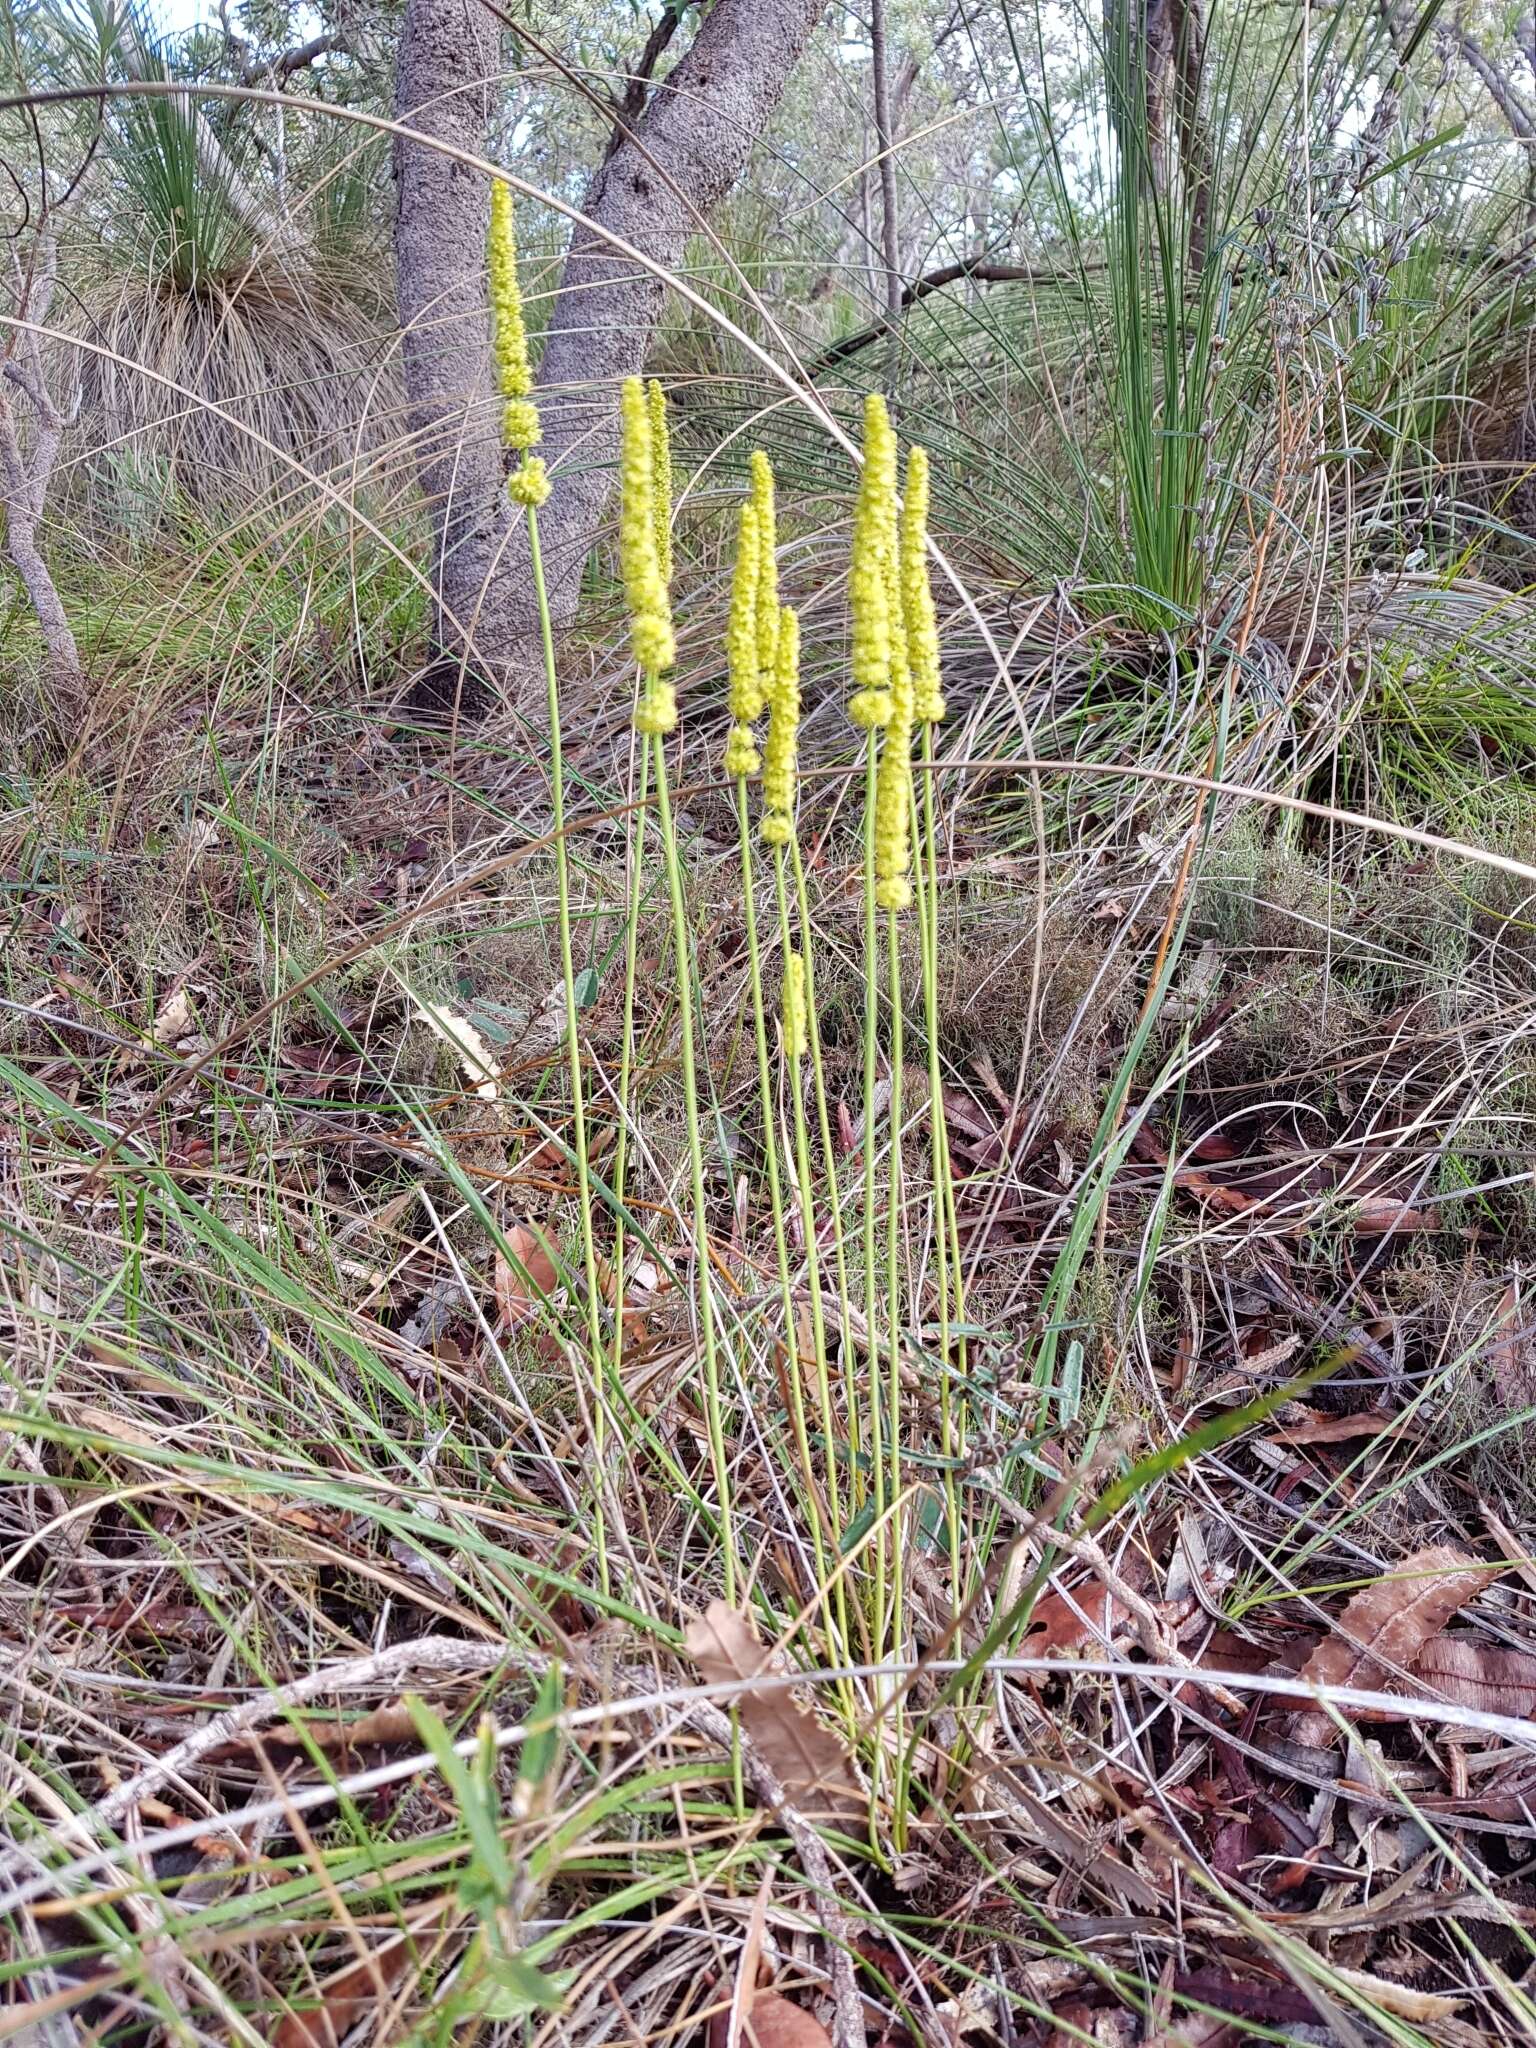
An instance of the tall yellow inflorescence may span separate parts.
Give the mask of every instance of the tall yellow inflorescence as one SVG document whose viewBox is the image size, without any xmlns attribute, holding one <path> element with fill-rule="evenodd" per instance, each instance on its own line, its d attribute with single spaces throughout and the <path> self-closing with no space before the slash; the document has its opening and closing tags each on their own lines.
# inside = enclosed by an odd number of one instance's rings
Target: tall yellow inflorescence
<svg viewBox="0 0 1536 2048">
<path fill-rule="evenodd" d="M 670 586 L 673 566 L 672 550 L 673 472 L 665 393 L 660 383 L 654 379 L 647 385 L 647 408 L 651 431 L 654 498 L 655 536 L 659 570 L 664 584 Z"/>
<path fill-rule="evenodd" d="M 913 696 L 913 718 L 919 723 L 938 723 L 946 716 L 941 684 L 939 639 L 927 557 L 927 536 L 930 489 L 929 461 L 925 449 L 913 446 L 908 455 L 900 534 L 900 571 L 903 609 Z"/>
<path fill-rule="evenodd" d="M 621 396 L 621 483 L 620 556 L 625 591 L 630 613 L 632 647 L 646 679 L 635 715 L 636 729 L 643 733 L 668 733 L 677 725 L 676 691 L 664 674 L 675 664 L 676 650 L 667 586 L 661 570 L 656 543 L 656 489 L 651 408 L 639 376 L 624 380 Z"/>
<path fill-rule="evenodd" d="M 771 696 L 777 664 L 777 638 L 779 615 L 775 489 L 771 464 L 766 454 L 759 449 L 751 456 L 751 502 L 755 513 L 759 560 L 756 605 L 756 623 L 759 667 L 764 697 Z"/>
<path fill-rule="evenodd" d="M 502 437 L 506 448 L 521 452 L 521 462 L 508 479 L 508 490 L 515 502 L 531 507 L 544 503 L 551 490 L 544 461 L 527 453 L 542 440 L 539 412 L 531 397 L 533 382 L 518 269 L 512 195 L 507 185 L 499 179 L 492 184 L 487 260 L 494 357 L 503 406 Z"/>
<path fill-rule="evenodd" d="M 733 722 L 724 757 L 725 772 L 733 777 L 756 774 L 760 761 L 753 726 L 763 711 L 765 699 L 758 649 L 757 614 L 761 566 L 757 507 L 750 499 L 741 506 L 726 645 L 729 683 L 729 708 Z"/>
<path fill-rule="evenodd" d="M 915 724 L 943 718 L 937 626 L 926 560 L 929 475 L 927 455 L 919 448 L 909 452 L 905 501 L 897 507 L 897 443 L 883 399 L 872 394 L 865 407 L 864 467 L 854 517 L 850 586 L 854 693 L 849 708 L 854 722 L 865 729 L 883 728 L 875 780 L 873 839 L 875 900 L 882 908 L 899 912 L 911 903 L 912 738 Z"/>
<path fill-rule="evenodd" d="M 790 1060 L 797 1061 L 805 1057 L 808 1047 L 808 1013 L 805 960 L 799 952 L 791 952 L 786 955 L 782 991 L 782 1023 L 785 1052 Z"/>
<path fill-rule="evenodd" d="M 770 844 L 784 846 L 793 838 L 801 699 L 799 671 L 799 621 L 793 608 L 782 607 L 778 619 L 776 667 L 769 707 L 770 722 L 763 760 L 764 814 L 761 825 L 762 837 Z"/>
<path fill-rule="evenodd" d="M 855 692 L 848 709 L 855 723 L 868 730 L 888 725 L 891 714 L 892 627 L 886 541 L 895 498 L 896 440 L 883 399 L 872 393 L 866 401 L 864 420 L 864 465 L 854 512 L 850 580 L 850 599 L 852 620 L 851 663 Z"/>
</svg>

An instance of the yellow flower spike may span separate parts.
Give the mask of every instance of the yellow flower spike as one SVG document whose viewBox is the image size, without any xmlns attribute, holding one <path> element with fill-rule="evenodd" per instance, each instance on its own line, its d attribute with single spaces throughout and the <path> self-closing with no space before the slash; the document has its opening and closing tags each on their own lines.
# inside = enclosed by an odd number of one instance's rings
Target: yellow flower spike
<svg viewBox="0 0 1536 2048">
<path fill-rule="evenodd" d="M 551 493 L 551 482 L 543 458 L 525 457 L 521 465 L 508 479 L 507 490 L 513 502 L 526 507 L 537 507 L 546 502 Z"/>
<path fill-rule="evenodd" d="M 782 1022 L 785 1053 L 790 1060 L 799 1061 L 805 1057 L 808 1046 L 808 1021 L 805 960 L 799 952 L 791 952 L 786 956 L 782 990 Z"/>
<path fill-rule="evenodd" d="M 775 493 L 772 469 L 767 455 L 758 449 L 751 456 L 751 501 L 755 512 L 759 555 L 759 571 L 756 600 L 756 627 L 758 643 L 758 661 L 765 696 L 771 691 L 776 670 L 779 617 Z"/>
<path fill-rule="evenodd" d="M 876 902 L 886 910 L 904 910 L 912 900 L 910 873 L 911 728 L 909 723 L 899 734 L 894 724 L 887 733 L 876 778 L 875 828 Z"/>
<path fill-rule="evenodd" d="M 665 393 L 660 383 L 653 379 L 647 386 L 647 406 L 651 433 L 653 476 L 655 539 L 659 571 L 663 582 L 669 586 L 672 574 L 672 512 L 673 472 Z"/>
<path fill-rule="evenodd" d="M 541 420 L 537 406 L 530 399 L 511 399 L 505 405 L 503 423 L 503 443 L 509 449 L 522 450 L 537 446 L 542 438 Z"/>
<path fill-rule="evenodd" d="M 634 713 L 634 728 L 642 735 L 666 735 L 674 730 L 678 721 L 678 709 L 675 687 L 669 682 L 652 676 L 648 680 Z"/>
<path fill-rule="evenodd" d="M 499 390 L 505 402 L 504 437 L 508 447 L 529 447 L 538 441 L 536 409 L 523 406 L 533 388 L 523 304 L 518 274 L 513 202 L 510 188 L 499 179 L 492 183 L 490 219 L 487 237 L 488 294 L 492 318 L 493 351 Z M 528 433 L 528 412 L 533 415 L 534 429 Z"/>
<path fill-rule="evenodd" d="M 777 661 L 763 764 L 763 791 L 765 814 L 761 829 L 769 844 L 787 845 L 793 833 L 801 694 L 799 675 L 799 621 L 794 609 L 784 606 L 778 614 Z"/>
<path fill-rule="evenodd" d="M 621 483 L 620 558 L 626 597 L 630 608 L 632 645 L 639 665 L 652 677 L 675 665 L 676 651 L 667 588 L 662 577 L 656 549 L 654 472 L 650 412 L 640 377 L 625 378 L 621 395 Z M 639 730 L 670 731 L 670 725 L 639 726 Z M 671 716 L 675 724 L 675 696 Z"/>
<path fill-rule="evenodd" d="M 765 704 L 764 680 L 759 663 L 757 619 L 761 557 L 758 538 L 757 506 L 750 500 L 741 506 L 736 558 L 726 642 L 729 674 L 729 700 L 732 717 L 740 725 L 751 726 L 761 714 Z"/>
<path fill-rule="evenodd" d="M 754 735 L 748 726 L 736 722 L 731 728 L 723 758 L 724 772 L 731 777 L 749 777 L 757 773 L 761 765 L 761 759 Z"/>
<path fill-rule="evenodd" d="M 888 724 L 891 706 L 881 701 L 890 688 L 892 648 L 892 622 L 886 561 L 895 487 L 895 439 L 883 399 L 871 393 L 865 405 L 864 464 L 854 512 L 850 574 L 851 634 L 851 668 L 856 691 L 850 710 L 856 724 L 868 729 Z"/>
<path fill-rule="evenodd" d="M 900 561 L 903 610 L 913 695 L 913 716 L 919 723 L 936 723 L 944 719 L 946 707 L 941 688 L 939 639 L 927 557 L 927 528 L 930 493 L 929 461 L 925 449 L 913 446 L 908 455 L 900 534 Z"/>
</svg>

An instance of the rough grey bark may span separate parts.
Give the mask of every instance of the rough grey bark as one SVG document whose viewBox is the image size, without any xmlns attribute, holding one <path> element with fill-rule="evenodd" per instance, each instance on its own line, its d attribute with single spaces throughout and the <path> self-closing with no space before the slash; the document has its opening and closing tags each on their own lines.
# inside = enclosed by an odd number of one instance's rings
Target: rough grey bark
<svg viewBox="0 0 1536 2048">
<path fill-rule="evenodd" d="M 874 114 L 882 200 L 882 252 L 884 261 L 886 310 L 893 324 L 892 369 L 896 362 L 894 326 L 901 310 L 902 288 L 899 215 L 884 0 L 871 0 L 870 27 Z"/>
<path fill-rule="evenodd" d="M 582 206 L 594 226 L 574 230 L 541 359 L 538 393 L 555 490 L 538 521 L 555 625 L 569 624 L 578 606 L 582 566 L 609 508 L 618 435 L 617 383 L 640 370 L 663 297 L 661 280 L 611 250 L 601 230 L 620 237 L 665 267 L 679 264 L 689 236 L 734 183 L 824 8 L 825 0 L 715 0 L 688 51 L 597 171 Z M 397 274 L 407 387 L 415 412 L 424 487 L 441 516 L 440 585 L 445 646 L 462 649 L 467 634 L 477 668 L 497 674 L 524 671 L 535 638 L 534 603 L 526 552 L 505 498 L 487 339 L 482 246 L 489 202 L 484 180 L 418 146 L 397 145 Z M 468 150 L 484 150 L 486 108 L 476 83 L 496 74 L 496 24 L 477 0 L 407 0 L 399 53 L 397 108 L 403 120 Z"/>
<path fill-rule="evenodd" d="M 51 681 L 62 708 L 76 708 L 84 686 L 76 643 L 63 605 L 37 540 L 47 493 L 63 434 L 74 412 L 61 409 L 49 390 L 38 333 L 16 330 L 14 352 L 3 362 L 4 381 L 0 383 L 0 507 L 5 513 L 5 548 L 26 592 L 42 632 Z M 56 246 L 48 233 L 34 250 L 29 275 L 16 258 L 19 315 L 40 327 L 46 323 L 55 278 Z M 24 399 L 31 416 L 31 433 L 24 442 L 17 415 L 17 395 Z"/>
<path fill-rule="evenodd" d="M 732 187 L 775 106 L 825 6 L 825 0 L 716 0 L 687 52 L 593 180 L 582 206 L 589 218 L 669 268 L 680 264 L 689 236 Z M 653 275 L 608 251 L 599 233 L 580 227 L 574 232 L 541 361 L 538 382 L 546 425 L 544 451 L 559 479 L 539 522 L 556 624 L 568 624 L 576 612 L 582 565 L 609 507 L 618 437 L 617 384 L 624 376 L 641 371 L 664 289 Z M 527 594 L 509 581 L 497 597 L 527 624 Z"/>
<path fill-rule="evenodd" d="M 477 669 L 501 670 L 513 653 L 486 599 L 505 562 L 509 532 L 487 311 L 485 249 L 490 193 L 486 177 L 436 150 L 396 140 L 397 211 L 394 244 L 402 359 L 417 472 L 436 528 L 434 586 L 438 599 L 437 645 L 461 665 L 474 656 Z M 478 0 L 407 0 L 399 42 L 396 106 L 401 121 L 465 152 L 482 155 L 500 60 L 500 23 Z"/>
</svg>

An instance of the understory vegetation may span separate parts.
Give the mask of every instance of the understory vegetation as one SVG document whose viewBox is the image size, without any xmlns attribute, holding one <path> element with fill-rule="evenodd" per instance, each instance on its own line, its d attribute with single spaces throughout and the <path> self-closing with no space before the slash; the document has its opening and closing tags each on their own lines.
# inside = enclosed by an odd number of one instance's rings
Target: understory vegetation
<svg viewBox="0 0 1536 2048">
<path fill-rule="evenodd" d="M 391 10 L 227 9 L 176 35 L 106 5 L 0 5 L 10 209 L 0 391 L 0 1378 L 0 2040 L 63 2044 L 701 2043 L 701 2048 L 1225 2048 L 1250 2040 L 1460 2048 L 1536 2033 L 1536 508 L 1531 375 L 1536 42 L 1495 8 L 995 5 L 888 6 L 823 21 L 744 175 L 674 276 L 641 379 L 591 394 L 625 429 L 613 508 L 592 538 L 574 631 L 534 635 L 527 674 L 444 674 L 434 547 L 390 277 Z M 536 367 L 569 225 L 655 21 L 626 7 L 558 5 L 508 29 L 485 306 L 517 540 L 547 622 L 537 523 L 581 461 L 542 468 Z M 28 462 L 68 656 L 23 563 Z"/>
</svg>

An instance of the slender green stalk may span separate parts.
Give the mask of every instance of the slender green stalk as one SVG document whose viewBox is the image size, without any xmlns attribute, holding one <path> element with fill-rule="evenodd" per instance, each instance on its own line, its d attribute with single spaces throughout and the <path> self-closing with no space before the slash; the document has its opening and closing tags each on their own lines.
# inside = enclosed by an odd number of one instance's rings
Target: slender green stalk
<svg viewBox="0 0 1536 2048">
<path fill-rule="evenodd" d="M 868 1406 L 868 1462 L 876 1526 L 873 1601 L 874 1654 L 878 1661 L 885 1655 L 885 1608 L 888 1561 L 884 1512 L 886 1504 L 881 1401 L 876 1385 L 878 1310 L 876 1259 L 874 1098 L 877 1055 L 879 941 L 875 889 L 875 857 L 874 836 L 877 756 L 872 736 L 867 760 L 864 825 L 865 990 L 862 1105 L 863 1191 L 862 1234 L 867 1367 L 870 1386 Z M 855 1497 L 859 1492 L 859 1464 L 854 1460 Z"/>
<path fill-rule="evenodd" d="M 803 1089 L 796 1061 L 786 1061 L 794 1125 L 794 1162 L 805 1233 L 807 1275 L 819 1412 L 825 1448 L 827 1496 L 835 1504 L 839 1493 L 836 1427 L 831 1397 L 814 1194 Z M 799 950 L 803 959 L 809 956 L 808 934 L 801 930 L 801 946 L 797 949 L 790 914 L 783 848 L 774 848 L 775 893 L 782 947 L 786 961 L 792 950 Z"/>
<path fill-rule="evenodd" d="M 831 1131 L 829 1100 L 819 1028 L 811 922 L 804 860 L 797 835 L 790 845 L 798 918 L 805 961 L 808 1037 L 819 1145 L 821 1149 L 832 1238 L 838 1303 L 841 1320 L 841 1352 L 845 1382 L 851 1379 L 852 1347 L 849 1282 L 837 1158 Z M 840 1528 L 846 1519 L 840 1499 L 840 1485 L 835 1463 L 829 1462 L 829 1491 Z M 848 1411 L 852 1438 L 851 1419 L 855 1411 L 851 1402 Z"/>
<path fill-rule="evenodd" d="M 559 695 L 551 618 L 539 542 L 537 509 L 527 507 L 527 533 L 547 686 L 559 938 L 573 1113 L 573 1129 L 587 1304 L 589 1355 L 593 1378 L 592 1399 L 595 1468 L 600 1476 L 606 1468 L 606 1399 L 602 1382 L 604 1350 L 592 1215 L 593 1193 L 589 1170 L 582 1062 L 578 1032 L 570 909 L 569 862 L 565 833 L 564 788 Z M 594 1534 L 600 1586 L 608 1592 L 605 1517 L 601 1507 L 601 1483 L 598 1479 Z"/>
<path fill-rule="evenodd" d="M 902 1257 L 903 1192 L 901 1182 L 903 1095 L 902 1082 L 904 1042 L 899 913 L 890 910 L 886 916 L 891 1038 L 891 1084 L 889 1118 L 887 1241 L 887 1302 L 889 1434 L 889 1502 L 902 1502 Z M 893 1555 L 890 1577 L 890 1658 L 899 1661 L 905 1655 L 904 1622 L 906 1568 L 902 1510 L 898 1507 L 890 1529 Z M 902 1733 L 904 1694 L 898 1690 L 893 1704 L 892 1728 L 899 1767 L 892 1811 L 894 1839 L 898 1848 L 905 1847 L 906 1797 L 903 1783 L 905 1752 Z M 876 1378 L 872 1342 L 871 1375 Z"/>
<path fill-rule="evenodd" d="M 963 1409 L 957 1421 L 953 1396 L 953 1372 L 964 1382 L 967 1370 L 964 1335 L 958 1339 L 958 1361 L 951 1367 L 952 1321 L 964 1322 L 963 1283 L 952 1172 L 944 1117 L 938 1017 L 938 925 L 939 911 L 933 727 L 925 721 L 922 730 L 922 826 L 918 835 L 919 857 L 914 866 L 923 953 L 924 1026 L 927 1052 L 939 1338 L 941 1451 L 945 1461 L 943 1485 L 953 1599 L 959 1607 L 967 1595 L 962 1579 L 963 1551 L 956 1469 L 965 1444 Z"/>
<path fill-rule="evenodd" d="M 698 1310 L 704 1371 L 706 1423 L 716 1484 L 722 1533 L 724 1593 L 727 1603 L 735 1603 L 739 1573 L 722 1411 L 718 1349 L 710 1271 L 709 1239 L 695 1051 L 690 963 L 692 957 L 679 854 L 670 799 L 664 740 L 660 733 L 654 736 L 658 810 L 672 916 L 676 978 L 678 985 L 681 1060 L 696 1244 Z"/>
<path fill-rule="evenodd" d="M 619 1114 L 612 1182 L 615 1208 L 613 1370 L 615 1385 L 619 1383 L 624 1339 L 625 1235 L 630 1097 L 632 1083 L 635 1001 L 644 844 L 649 792 L 650 749 L 642 743 L 638 751 L 638 795 L 629 835 L 622 1037 L 618 1091 Z"/>
<path fill-rule="evenodd" d="M 789 1382 L 791 1415 L 806 1494 L 811 1506 L 811 1531 L 818 1585 L 826 1582 L 825 1523 L 828 1511 L 818 1488 L 805 1417 L 779 1153 L 751 855 L 751 836 L 745 776 L 736 779 L 744 913 L 766 1161 L 775 1248 L 785 1325 L 785 1344 L 790 1364 Z"/>
</svg>

